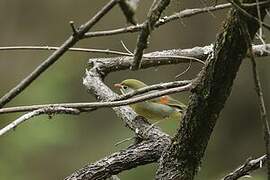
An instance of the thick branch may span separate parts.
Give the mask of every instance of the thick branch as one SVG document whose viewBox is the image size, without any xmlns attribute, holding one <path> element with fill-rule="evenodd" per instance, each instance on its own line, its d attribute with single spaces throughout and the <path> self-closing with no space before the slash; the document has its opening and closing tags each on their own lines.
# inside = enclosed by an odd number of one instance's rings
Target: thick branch
<svg viewBox="0 0 270 180">
<path fill-rule="evenodd" d="M 159 66 L 163 65 L 167 65 L 183 63 L 189 63 L 191 59 L 185 58 L 177 58 L 182 56 L 185 57 L 190 57 L 198 59 L 205 61 L 209 55 L 213 52 L 213 46 L 211 45 L 201 47 L 196 47 L 188 49 L 177 49 L 158 51 L 145 54 L 142 63 L 141 68 L 147 68 Z M 105 58 L 93 58 L 89 60 L 90 67 L 94 64 L 99 64 L 98 71 L 104 76 L 111 72 L 129 69 L 133 61 L 133 57 L 127 57 L 121 56 L 123 57 Z M 259 57 L 270 56 L 270 43 L 265 45 L 253 45 L 253 51 L 255 56 Z"/>
<path fill-rule="evenodd" d="M 115 175 L 125 170 L 130 170 L 128 169 L 134 168 L 138 166 L 148 164 L 157 161 L 165 147 L 168 145 L 168 141 L 164 141 L 163 139 L 159 139 L 154 141 L 145 141 L 139 144 L 132 146 L 132 147 L 113 154 L 98 161 L 92 164 L 87 165 L 84 167 L 78 170 L 64 180 L 102 180 L 107 178 L 111 176 L 111 175 Z"/>
<path fill-rule="evenodd" d="M 199 76 L 196 88 L 194 88 L 187 111 L 182 121 L 181 126 L 168 149 L 164 153 L 161 158 L 159 169 L 158 168 L 156 179 L 175 179 L 192 180 L 194 177 L 200 164 L 210 137 L 220 112 L 224 107 L 225 102 L 230 94 L 234 79 L 241 63 L 243 58 L 246 56 L 247 48 L 245 41 L 244 33 L 240 31 L 240 23 L 245 22 L 247 25 L 247 29 L 252 39 L 259 27 L 257 22 L 253 21 L 241 14 L 239 15 L 236 10 L 232 10 L 224 26 L 224 31 L 219 35 L 215 45 L 213 58 L 208 61 L 206 66 Z M 256 6 L 248 10 L 249 14 L 257 17 Z M 264 8 L 261 8 L 262 19 L 265 16 L 266 12 Z M 248 3 L 253 1 L 244 1 Z"/>
</svg>

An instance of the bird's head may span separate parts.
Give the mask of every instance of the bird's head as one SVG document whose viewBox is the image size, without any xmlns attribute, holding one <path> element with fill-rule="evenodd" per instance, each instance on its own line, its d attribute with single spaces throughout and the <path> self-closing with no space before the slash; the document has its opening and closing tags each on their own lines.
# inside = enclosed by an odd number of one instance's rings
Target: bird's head
<svg viewBox="0 0 270 180">
<path fill-rule="evenodd" d="M 135 79 L 127 79 L 121 82 L 122 83 L 114 84 L 114 86 L 118 88 L 119 88 L 122 94 L 126 94 L 127 93 L 132 92 L 139 89 L 147 86 L 147 85 L 140 81 Z"/>
</svg>

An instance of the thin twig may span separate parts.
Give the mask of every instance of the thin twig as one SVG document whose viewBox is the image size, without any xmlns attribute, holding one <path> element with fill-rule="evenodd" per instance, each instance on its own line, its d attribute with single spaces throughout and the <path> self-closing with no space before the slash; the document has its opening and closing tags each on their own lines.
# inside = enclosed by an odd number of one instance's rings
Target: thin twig
<svg viewBox="0 0 270 180">
<path fill-rule="evenodd" d="M 83 52 L 85 52 L 90 53 L 88 52 L 95 53 L 111 54 L 114 55 L 131 56 L 133 56 L 128 53 L 113 50 L 105 49 L 101 49 L 77 48 L 69 48 L 68 51 Z M 59 48 L 60 47 L 50 46 L 8 46 L 4 47 L 0 47 L 0 51 L 15 50 L 58 50 Z"/>
<path fill-rule="evenodd" d="M 260 109 L 261 119 L 263 125 L 264 133 L 265 147 L 266 149 L 267 159 L 268 179 L 269 180 L 270 180 L 270 142 L 270 132 L 268 120 L 267 115 L 264 98 L 260 81 L 259 73 L 257 71 L 256 62 L 254 56 L 255 55 L 250 56 L 250 57 L 252 65 L 253 77 L 256 89 L 255 87 L 255 89 L 258 96 L 259 105 Z"/>
<path fill-rule="evenodd" d="M 248 50 L 250 54 L 250 58 L 252 67 L 253 78 L 255 86 L 256 93 L 258 97 L 259 106 L 260 112 L 260 116 L 263 127 L 264 134 L 265 146 L 267 158 L 267 162 L 268 180 L 270 180 L 270 135 L 270 130 L 267 115 L 264 98 L 262 89 L 260 81 L 259 72 L 258 74 L 257 67 L 255 57 L 255 56 L 252 50 L 252 46 L 251 42 L 252 42 L 250 35 L 245 24 L 241 23 L 241 29 L 245 35 L 245 40 L 248 47 Z"/>
<path fill-rule="evenodd" d="M 192 62 L 191 60 L 188 66 L 184 71 L 179 74 L 175 76 L 175 78 L 179 78 L 180 77 L 186 73 L 188 72 L 191 67 Z"/>
<path fill-rule="evenodd" d="M 122 41 L 121 42 L 121 43 L 127 52 L 128 53 L 123 52 L 106 49 L 98 49 L 80 48 L 69 48 L 68 51 L 73 51 L 98 53 L 115 55 L 126 56 L 133 56 L 133 53 L 129 51 Z M 59 48 L 60 47 L 50 46 L 8 46 L 4 47 L 0 47 L 0 51 L 3 50 L 58 50 Z M 147 54 L 142 56 L 145 58 L 158 60 L 159 59 L 166 59 L 164 58 L 171 59 L 186 59 L 199 62 L 199 63 L 203 64 L 205 63 L 201 60 L 197 58 L 185 56 L 169 56 L 171 55 L 163 56 L 148 56 Z"/>
<path fill-rule="evenodd" d="M 36 110 L 41 108 L 58 107 L 75 108 L 81 111 L 82 112 L 92 111 L 92 109 L 107 107 L 114 107 L 127 105 L 159 97 L 161 96 L 190 90 L 192 85 L 191 83 L 184 83 L 180 81 L 178 82 L 174 82 L 161 84 L 153 85 L 131 93 L 121 96 L 120 95 L 118 100 L 117 101 L 105 102 L 101 102 L 79 103 L 69 103 L 49 104 L 37 105 L 23 106 L 4 108 L 0 109 L 0 114 L 8 113 L 21 112 L 31 111 Z M 157 90 L 158 89 L 165 89 L 165 90 L 154 92 L 148 93 L 150 94 L 143 95 L 136 97 L 132 97 L 139 94 L 142 93 L 148 92 L 153 90 Z M 184 86 L 182 85 L 185 84 Z"/>
<path fill-rule="evenodd" d="M 259 30 L 259 35 L 261 38 L 263 34 L 262 27 L 262 23 L 260 22 L 262 22 L 260 9 L 259 0 L 256 0 L 257 6 L 256 4 L 257 10 L 257 11 L 259 22 L 260 27 Z"/>
<path fill-rule="evenodd" d="M 237 3 L 232 0 L 226 0 L 229 2 L 240 12 L 247 17 L 254 20 L 258 22 L 264 27 L 269 30 L 270 30 L 270 25 L 269 25 L 266 23 L 255 17 L 249 13 L 244 9 L 241 7 L 243 5 L 238 5 Z M 270 2 L 266 3 L 269 4 Z"/>
<path fill-rule="evenodd" d="M 156 84 L 147 86 L 131 92 L 125 94 L 120 96 L 118 96 L 120 97 L 115 99 L 116 101 L 123 100 L 133 97 L 137 95 L 140 95 L 151 91 L 158 90 L 167 89 L 171 88 L 184 86 L 192 83 L 192 80 L 185 80 L 183 81 L 176 81 L 164 83 Z"/>
<path fill-rule="evenodd" d="M 47 108 L 43 108 L 35 110 L 26 114 L 25 114 L 6 126 L 4 128 L 0 129 L 0 136 L 4 135 L 6 133 L 11 130 L 16 128 L 17 126 L 26 121 L 36 116 L 46 114 L 50 116 L 54 114 L 70 114 L 77 115 L 81 112 L 79 110 L 71 108 L 57 107 L 45 107 Z"/>
<path fill-rule="evenodd" d="M 127 52 L 132 56 L 134 55 L 126 46 L 122 40 L 121 39 L 121 44 L 126 51 Z"/>
<path fill-rule="evenodd" d="M 14 98 L 19 94 L 27 87 L 37 78 L 47 69 L 55 62 L 71 47 L 76 44 L 79 40 L 83 38 L 84 34 L 92 28 L 101 18 L 115 6 L 118 2 L 118 0 L 111 0 L 99 11 L 98 11 L 96 15 L 87 22 L 81 26 L 80 27 L 77 31 L 77 33 L 70 36 L 60 47 L 60 48 L 53 53 L 45 60 L 32 72 L 24 79 L 7 93 L 2 97 L 0 99 L 0 108 L 2 107 Z"/>
<path fill-rule="evenodd" d="M 169 4 L 170 2 L 170 0 L 154 0 L 150 9 L 148 13 L 148 15 L 147 19 L 143 24 L 141 31 L 137 39 L 137 42 L 136 47 L 134 53 L 134 59 L 133 63 L 131 67 L 132 70 L 137 70 L 139 69 L 141 65 L 141 61 L 143 56 L 143 52 L 147 47 L 148 40 L 149 36 L 153 30 L 158 19 L 160 18 L 161 14 Z"/>
<path fill-rule="evenodd" d="M 251 3 L 242 3 L 240 4 L 244 7 L 248 7 L 259 6 L 268 5 L 270 2 L 270 0 L 266 0 L 266 1 Z"/>
<path fill-rule="evenodd" d="M 127 20 L 127 22 L 128 22 L 135 25 L 137 24 L 137 21 L 135 17 L 135 13 L 138 6 L 139 0 L 120 0 L 119 3 L 120 7 L 124 14 Z"/>
<path fill-rule="evenodd" d="M 222 4 L 215 6 L 208 7 L 202 8 L 187 9 L 180 12 L 174 14 L 170 16 L 166 16 L 161 18 L 156 22 L 155 27 L 156 28 L 167 23 L 183 18 L 185 18 L 200 14 L 209 12 L 209 11 L 213 12 L 218 10 L 225 9 L 231 7 L 231 4 L 229 3 L 225 4 Z M 122 28 L 111 30 L 103 31 L 89 32 L 84 35 L 84 38 L 88 38 L 104 36 L 108 36 L 120 34 L 125 33 L 132 33 L 137 32 L 141 30 L 143 26 L 143 24 L 139 24 L 139 25 L 124 27 L 126 28 Z"/>
<path fill-rule="evenodd" d="M 262 168 L 262 167 L 266 160 L 266 155 L 264 155 L 256 159 L 247 160 L 247 162 L 242 165 L 234 171 L 231 173 L 225 176 L 222 180 L 236 180 L 251 173 L 253 171 L 257 169 Z"/>
</svg>

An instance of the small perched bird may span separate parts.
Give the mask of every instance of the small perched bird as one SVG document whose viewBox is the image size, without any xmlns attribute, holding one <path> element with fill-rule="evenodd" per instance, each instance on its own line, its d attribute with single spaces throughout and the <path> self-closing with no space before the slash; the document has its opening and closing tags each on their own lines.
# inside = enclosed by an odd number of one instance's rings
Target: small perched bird
<svg viewBox="0 0 270 180">
<path fill-rule="evenodd" d="M 154 120 L 159 122 L 160 120 L 167 119 L 180 119 L 181 116 L 186 107 L 184 104 L 176 100 L 169 96 L 163 96 L 161 97 L 133 104 L 130 105 L 133 110 L 138 114 L 150 120 Z M 113 85 L 120 89 L 121 93 L 124 94 L 135 91 L 139 89 L 147 86 L 146 84 L 138 80 L 134 79 L 127 79 L 118 84 Z"/>
</svg>

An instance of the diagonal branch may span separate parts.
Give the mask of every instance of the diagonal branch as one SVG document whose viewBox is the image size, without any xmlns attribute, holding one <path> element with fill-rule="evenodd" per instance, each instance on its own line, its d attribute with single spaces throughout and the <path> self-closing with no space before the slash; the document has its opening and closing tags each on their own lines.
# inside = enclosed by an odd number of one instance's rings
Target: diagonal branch
<svg viewBox="0 0 270 180">
<path fill-rule="evenodd" d="M 147 139 L 157 139 L 161 137 L 167 137 L 169 136 L 158 129 L 154 127 L 147 131 L 149 127 L 149 123 L 143 118 L 141 116 L 137 116 L 135 112 L 129 107 L 125 106 L 120 106 L 122 107 L 116 107 L 112 108 L 115 112 L 118 117 L 122 119 L 126 126 L 128 127 L 137 134 L 141 136 L 142 138 Z M 94 64 L 94 66 L 90 70 L 86 72 L 86 75 L 82 83 L 86 86 L 90 93 L 91 93 L 95 96 L 97 100 L 102 101 L 112 101 L 112 100 L 117 98 L 118 96 L 107 86 L 103 83 L 101 76 L 99 73 L 98 68 L 99 64 Z"/>
<path fill-rule="evenodd" d="M 260 116 L 261 122 L 263 126 L 264 136 L 265 146 L 267 161 L 268 180 L 270 180 L 270 132 L 269 125 L 268 121 L 267 114 L 266 110 L 264 97 L 259 74 L 257 70 L 257 66 L 256 62 L 255 57 L 252 50 L 252 44 L 251 46 L 252 41 L 250 37 L 250 34 L 246 31 L 246 27 L 244 23 L 242 26 L 242 31 L 245 33 L 246 37 L 246 41 L 250 55 L 250 59 L 251 61 L 253 78 L 255 86 L 255 90 L 258 97 L 259 106 L 260 112 Z M 258 16 L 260 16 L 260 13 L 258 13 Z"/>
<path fill-rule="evenodd" d="M 241 30 L 240 23 L 243 22 L 247 24 L 247 30 L 253 40 L 255 34 L 259 27 L 258 23 L 237 12 L 236 10 L 232 10 L 230 13 L 228 18 L 225 23 L 223 32 L 219 34 L 218 38 L 215 44 L 214 53 L 213 57 L 208 61 L 206 66 L 199 76 L 196 87 L 192 91 L 193 93 L 186 113 L 183 118 L 181 125 L 177 133 L 168 149 L 164 153 L 161 158 L 158 170 L 156 175 L 156 179 L 177 179 L 192 180 L 197 172 L 209 140 L 220 112 L 224 107 L 226 101 L 230 94 L 232 88 L 233 82 L 241 63 L 247 52 L 247 46 L 245 42 L 244 34 Z M 249 9 L 248 13 L 256 17 L 257 13 L 256 6 Z M 261 17 L 264 18 L 266 14 L 266 7 L 261 7 Z M 243 1 L 249 3 L 255 1 Z"/>
<path fill-rule="evenodd" d="M 69 176 L 64 179 L 66 180 L 98 180 L 105 179 L 111 176 L 111 175 L 115 175 L 125 170 L 126 170 L 157 161 L 165 147 L 170 143 L 163 139 L 159 139 L 154 141 L 145 141 L 139 144 L 133 146 L 125 150 L 115 153 L 96 162 L 88 165 L 76 171 Z"/>
<path fill-rule="evenodd" d="M 135 25 L 137 24 L 137 21 L 135 17 L 135 13 L 138 6 L 140 0 L 120 0 L 119 3 L 120 7 L 124 14 L 127 20 L 127 22 L 128 22 Z"/>
<path fill-rule="evenodd" d="M 170 0 L 154 0 L 150 9 L 148 13 L 148 15 L 147 19 L 143 24 L 142 28 L 137 40 L 137 44 L 134 53 L 134 60 L 132 66 L 132 70 L 136 70 L 140 68 L 144 49 L 146 49 L 147 48 L 148 38 L 151 32 L 154 28 L 156 23 L 160 17 L 162 13 L 169 4 L 170 2 Z"/>
<path fill-rule="evenodd" d="M 238 2 L 236 1 L 235 3 L 235 0 L 226 0 L 229 2 L 241 13 L 247 17 L 253 20 L 258 22 L 259 24 L 263 26 L 269 30 L 270 30 L 270 25 L 269 25 L 266 23 L 261 21 L 260 18 L 261 17 L 257 17 L 256 15 L 256 17 L 251 14 L 244 9 L 243 9 L 241 4 L 238 0 Z M 267 3 L 262 5 L 268 6 L 269 5 L 269 1 L 262 1 Z M 257 15 L 259 16 L 259 14 Z"/>
<path fill-rule="evenodd" d="M 109 177 L 120 172 L 142 165 L 153 162 L 156 162 L 159 158 L 162 152 L 169 143 L 170 145 L 170 140 L 169 136 L 161 131 L 157 128 L 153 127 L 149 130 L 149 125 L 144 118 L 136 115 L 129 107 L 124 106 L 122 107 L 114 107 L 113 109 L 116 113 L 130 129 L 134 131 L 140 137 L 147 140 L 140 143 L 134 145 L 130 148 L 111 155 L 92 164 L 86 166 L 70 175 L 66 180 L 75 180 L 104 179 Z M 99 69 L 100 63 L 92 62 L 92 68 L 86 72 L 86 75 L 83 82 L 89 91 L 100 101 L 110 101 L 117 98 L 117 95 L 108 87 L 103 83 Z"/>
<path fill-rule="evenodd" d="M 35 110 L 24 115 L 14 121 L 6 126 L 4 128 L 0 129 L 0 136 L 4 135 L 6 133 L 11 130 L 16 128 L 17 126 L 30 119 L 36 116 L 37 116 L 41 115 L 46 114 L 50 116 L 56 114 L 70 114 L 77 115 L 81 112 L 79 110 L 71 108 L 57 107 L 45 107 L 47 108 L 43 108 Z"/>
<path fill-rule="evenodd" d="M 236 180 L 246 175 L 248 175 L 253 171 L 257 169 L 262 168 L 266 160 L 266 155 L 265 155 L 255 159 L 248 159 L 246 163 L 242 165 L 234 171 L 231 173 L 225 176 L 222 180 Z"/>
<path fill-rule="evenodd" d="M 118 2 L 118 0 L 110 0 L 96 15 L 87 22 L 81 26 L 79 26 L 81 27 L 75 31 L 77 32 L 72 34 L 60 47 L 45 60 L 32 72 L 24 79 L 7 93 L 2 97 L 0 99 L 0 108 L 2 107 L 9 102 L 19 94 L 27 87 L 37 78 L 47 69 L 54 63 L 71 47 L 76 44 L 79 40 L 83 38 L 84 34 L 92 28 L 101 18 L 115 6 Z"/>
</svg>

